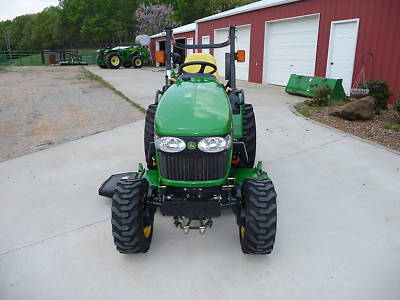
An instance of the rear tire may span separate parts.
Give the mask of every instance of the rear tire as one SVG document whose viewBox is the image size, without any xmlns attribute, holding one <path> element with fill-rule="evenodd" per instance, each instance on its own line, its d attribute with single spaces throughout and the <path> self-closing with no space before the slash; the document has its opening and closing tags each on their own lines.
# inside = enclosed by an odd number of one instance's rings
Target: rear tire
<svg viewBox="0 0 400 300">
<path fill-rule="evenodd" d="M 147 196 L 148 182 L 144 179 L 121 179 L 118 183 L 114 193 L 112 205 L 112 215 L 111 219 L 112 227 L 112 232 L 117 250 L 121 253 L 127 254 L 136 253 L 144 253 L 149 250 L 152 238 L 154 219 L 154 211 L 147 207 L 144 200 Z"/>
<path fill-rule="evenodd" d="M 243 185 L 242 190 L 244 201 L 244 207 L 241 208 L 244 210 L 244 224 L 239 225 L 239 237 L 243 253 L 248 254 L 268 254 L 272 252 L 275 241 L 277 216 L 276 194 L 273 183 L 270 179 L 263 179 L 255 178 L 253 179 L 247 179 Z"/>
<path fill-rule="evenodd" d="M 143 66 L 143 61 L 141 57 L 133 57 L 132 60 L 132 64 L 134 68 L 142 68 Z"/>
<path fill-rule="evenodd" d="M 245 145 L 247 153 L 248 161 L 241 160 L 237 166 L 240 168 L 253 168 L 255 160 L 256 152 L 256 125 L 254 113 L 253 108 L 251 104 L 243 104 L 242 108 L 243 128 L 243 141 Z"/>
<path fill-rule="evenodd" d="M 156 104 L 152 104 L 150 105 L 149 105 L 147 110 L 145 123 L 144 138 L 144 148 L 147 166 L 148 169 L 153 170 L 157 169 L 156 161 L 154 156 L 149 155 L 150 150 L 150 146 L 154 141 L 154 124 L 155 114 L 157 109 L 157 105 Z"/>
<path fill-rule="evenodd" d="M 117 53 L 116 52 L 112 52 L 108 54 L 107 53 L 106 59 L 106 63 L 109 69 L 116 69 L 120 68 L 121 64 L 122 64 L 122 60 L 121 56 Z"/>
</svg>

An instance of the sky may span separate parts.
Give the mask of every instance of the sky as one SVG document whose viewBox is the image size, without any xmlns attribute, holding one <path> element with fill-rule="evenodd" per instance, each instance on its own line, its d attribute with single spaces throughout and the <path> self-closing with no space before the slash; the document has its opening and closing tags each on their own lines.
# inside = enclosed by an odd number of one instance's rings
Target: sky
<svg viewBox="0 0 400 300">
<path fill-rule="evenodd" d="M 9 19 L 11 20 L 20 15 L 32 13 L 36 13 L 42 11 L 45 7 L 58 5 L 58 0 L 4 0 L 0 0 L 0 21 L 3 21 Z"/>
</svg>

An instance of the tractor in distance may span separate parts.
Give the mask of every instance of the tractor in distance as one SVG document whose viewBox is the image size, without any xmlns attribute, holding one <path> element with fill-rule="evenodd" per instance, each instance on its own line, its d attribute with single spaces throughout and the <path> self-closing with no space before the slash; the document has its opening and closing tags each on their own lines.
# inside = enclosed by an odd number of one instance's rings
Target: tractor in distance
<svg viewBox="0 0 400 300">
<path fill-rule="evenodd" d="M 152 59 L 148 46 L 150 42 L 150 38 L 146 35 L 140 35 L 136 37 L 135 42 L 138 45 L 132 46 L 122 46 L 112 47 L 108 44 L 102 45 L 100 49 L 96 50 L 97 54 L 96 58 L 97 64 L 100 68 L 118 69 L 121 65 L 127 68 L 133 67 L 136 68 L 142 68 L 145 63 L 151 62 Z"/>
<path fill-rule="evenodd" d="M 166 30 L 166 51 L 157 52 L 155 60 L 166 64 L 165 85 L 157 91 L 154 103 L 148 107 L 145 123 L 144 136 L 144 148 L 147 170 L 139 163 L 138 171 L 112 175 L 102 185 L 99 190 L 100 195 L 112 198 L 111 220 L 114 242 L 118 251 L 122 253 L 143 253 L 148 251 L 153 237 L 155 212 L 158 207 L 163 215 L 172 217 L 175 226 L 187 233 L 193 229 L 203 233 L 213 225 L 213 218 L 221 216 L 221 209 L 229 208 L 233 209 L 238 229 L 238 234 L 243 254 L 270 254 L 275 242 L 277 218 L 276 194 L 273 183 L 264 170 L 261 161 L 255 164 L 256 148 L 256 123 L 252 105 L 245 102 L 244 92 L 236 87 L 235 62 L 244 62 L 245 54 L 243 50 L 235 51 L 235 27 L 230 27 L 228 41 L 217 44 L 186 45 L 175 42 L 171 28 Z M 195 53 L 188 56 L 183 64 L 176 67 L 180 59 L 171 50 L 172 46 L 184 49 L 215 49 L 229 46 L 229 52 L 225 54 L 225 73 L 226 85 L 219 81 L 216 62 L 212 55 L 204 53 Z"/>
</svg>

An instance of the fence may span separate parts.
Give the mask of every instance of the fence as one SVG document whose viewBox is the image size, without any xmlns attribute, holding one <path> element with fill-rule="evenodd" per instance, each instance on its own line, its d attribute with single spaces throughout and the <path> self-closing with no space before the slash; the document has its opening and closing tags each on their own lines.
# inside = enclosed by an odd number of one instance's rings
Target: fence
<svg viewBox="0 0 400 300">
<path fill-rule="evenodd" d="M 8 51 L 0 51 L 0 64 L 3 65 L 11 65 L 26 66 L 43 65 L 47 63 L 48 65 L 48 60 L 47 60 L 43 62 L 42 59 L 41 55 L 41 51 L 30 51 L 32 50 L 27 51 L 11 50 L 10 52 Z"/>
<path fill-rule="evenodd" d="M 64 50 L 40 50 L 36 51 L 32 50 L 28 50 L 24 51 L 20 50 L 12 50 L 10 51 L 0 51 L 0 66 L 12 65 L 17 66 L 35 66 L 56 64 L 60 61 L 64 60 L 66 57 L 61 57 L 60 52 Z M 83 50 L 78 52 L 82 57 L 82 61 L 85 61 L 89 64 L 96 64 L 96 54 L 95 50 Z"/>
</svg>

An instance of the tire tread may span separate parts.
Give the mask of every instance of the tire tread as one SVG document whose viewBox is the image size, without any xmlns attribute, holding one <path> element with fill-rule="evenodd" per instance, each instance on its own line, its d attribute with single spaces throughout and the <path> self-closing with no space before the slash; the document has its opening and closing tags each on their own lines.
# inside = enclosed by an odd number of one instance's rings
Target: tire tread
<svg viewBox="0 0 400 300">
<path fill-rule="evenodd" d="M 144 147 L 145 155 L 147 166 L 148 169 L 152 170 L 157 169 L 157 167 L 153 165 L 153 161 L 148 157 L 149 155 L 148 154 L 150 150 L 150 143 L 154 142 L 154 124 L 155 114 L 157 109 L 157 105 L 156 104 L 152 104 L 150 105 L 149 105 L 147 110 L 145 122 L 144 137 Z"/>
<path fill-rule="evenodd" d="M 241 236 L 239 227 L 239 233 L 243 252 L 247 254 L 269 254 L 273 249 L 275 241 L 277 217 L 276 193 L 273 185 L 271 179 L 261 179 L 256 178 L 246 180 L 242 188 L 245 201 L 245 235 L 243 240 Z"/>
<path fill-rule="evenodd" d="M 152 234 L 152 232 L 149 238 L 145 238 L 143 231 L 143 210 L 142 206 L 143 196 L 147 188 L 147 181 L 143 179 L 121 179 L 118 183 L 114 193 L 112 206 L 111 210 L 112 214 L 111 220 L 112 228 L 112 234 L 114 239 L 114 243 L 118 251 L 125 254 L 134 253 L 144 253 L 148 251 L 150 246 Z"/>
<path fill-rule="evenodd" d="M 246 147 L 248 157 L 248 161 L 241 161 L 237 164 L 239 168 L 252 168 L 254 165 L 256 153 L 256 126 L 255 117 L 252 105 L 247 103 L 242 106 L 243 131 L 243 141 Z"/>
</svg>

